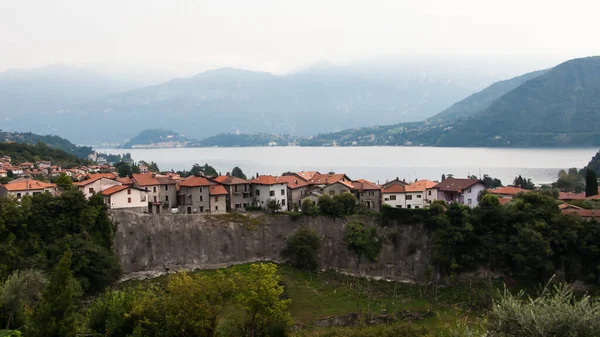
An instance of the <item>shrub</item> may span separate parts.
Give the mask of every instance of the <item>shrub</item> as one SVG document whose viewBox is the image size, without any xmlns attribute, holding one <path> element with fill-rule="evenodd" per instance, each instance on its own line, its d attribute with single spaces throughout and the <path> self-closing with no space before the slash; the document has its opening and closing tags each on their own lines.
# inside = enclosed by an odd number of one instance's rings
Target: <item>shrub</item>
<svg viewBox="0 0 600 337">
<path fill-rule="evenodd" d="M 307 214 L 309 215 L 313 215 L 317 213 L 318 209 L 314 201 L 310 199 L 305 199 L 302 203 L 302 212 Z"/>
<path fill-rule="evenodd" d="M 378 235 L 376 228 L 366 228 L 363 223 L 353 222 L 347 223 L 344 239 L 348 249 L 356 253 L 359 263 L 362 261 L 363 257 L 365 257 L 371 261 L 375 261 L 381 250 L 381 240 Z"/>
<path fill-rule="evenodd" d="M 298 268 L 302 269 L 315 270 L 318 266 L 318 261 L 317 259 L 321 240 L 318 234 L 314 229 L 307 227 L 301 227 L 298 231 L 288 238 L 285 249 L 282 253 L 283 256 L 289 259 L 292 264 Z"/>
<path fill-rule="evenodd" d="M 267 203 L 267 209 L 274 213 L 277 211 L 281 210 L 282 207 L 281 204 L 278 200 L 273 199 L 269 199 Z"/>
</svg>

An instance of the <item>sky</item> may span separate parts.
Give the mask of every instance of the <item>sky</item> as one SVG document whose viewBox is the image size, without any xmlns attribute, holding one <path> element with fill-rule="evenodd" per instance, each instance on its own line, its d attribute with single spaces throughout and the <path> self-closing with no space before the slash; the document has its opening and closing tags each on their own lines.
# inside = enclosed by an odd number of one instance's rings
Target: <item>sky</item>
<svg viewBox="0 0 600 337">
<path fill-rule="evenodd" d="M 74 0 L 0 0 L 0 71 L 12 68 L 32 68 L 58 62 L 77 66 L 141 71 L 150 70 L 183 75 L 217 67 L 228 66 L 285 74 L 321 61 L 342 64 L 380 57 L 417 59 L 424 57 L 464 59 L 541 69 L 571 58 L 600 54 L 598 15 L 600 11 L 600 1 L 516 0 L 491 1 L 481 0 L 361 0 L 300 0 L 296 1 L 245 0 L 191 1 L 115 0 L 90 1 Z"/>
</svg>

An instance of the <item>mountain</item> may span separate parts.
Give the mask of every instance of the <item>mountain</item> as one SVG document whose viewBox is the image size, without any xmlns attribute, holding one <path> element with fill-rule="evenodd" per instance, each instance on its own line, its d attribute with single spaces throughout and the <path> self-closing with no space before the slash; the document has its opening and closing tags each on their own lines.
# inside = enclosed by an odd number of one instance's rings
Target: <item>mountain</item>
<svg viewBox="0 0 600 337">
<path fill-rule="evenodd" d="M 548 70 L 539 70 L 515 77 L 511 79 L 497 82 L 481 91 L 474 94 L 458 102 L 441 112 L 430 118 L 430 120 L 452 120 L 460 118 L 472 117 L 487 108 L 496 100 L 530 80 L 543 74 Z"/>
<path fill-rule="evenodd" d="M 416 145 L 441 146 L 600 146 L 600 57 L 589 57 L 567 61 L 549 69 L 526 74 L 510 80 L 497 83 L 455 104 L 434 117 L 422 122 L 397 124 L 344 130 L 339 132 L 321 134 L 301 141 L 300 145 L 320 146 L 337 144 L 342 146 L 363 145 Z"/>
<path fill-rule="evenodd" d="M 36 145 L 39 143 L 44 143 L 47 147 L 60 150 L 80 158 L 87 158 L 87 156 L 93 152 L 92 148 L 87 146 L 78 146 L 72 143 L 68 140 L 55 135 L 39 135 L 28 132 L 24 133 L 16 132 L 5 132 L 0 129 L 0 142 L 11 143 L 19 143 L 23 144 Z"/>
<path fill-rule="evenodd" d="M 12 69 L 0 73 L 0 119 L 4 130 L 24 130 L 41 133 L 53 133 L 52 126 L 53 121 L 62 118 L 62 108 L 78 104 L 107 95 L 135 88 L 135 83 L 107 76 L 101 73 L 81 68 L 58 64 L 34 69 Z"/>
<path fill-rule="evenodd" d="M 461 98 L 493 82 L 493 77 L 480 73 L 467 73 L 461 76 L 459 71 L 450 73 L 444 68 L 429 69 L 425 67 L 413 69 L 407 66 L 388 71 L 349 67 L 323 66 L 309 68 L 291 75 L 277 76 L 268 73 L 226 68 L 204 72 L 192 77 L 172 80 L 158 85 L 141 88 L 107 96 L 61 110 L 61 114 L 52 123 L 53 129 L 58 133 L 83 143 L 99 143 L 105 141 L 118 141 L 130 137 L 131 133 L 165 126 L 196 139 L 200 139 L 224 133 L 257 133 L 288 134 L 294 136 L 305 136 L 369 124 L 388 124 L 400 121 L 414 121 L 429 117 Z M 95 133 L 84 133 L 79 126 L 86 125 L 90 120 L 94 121 Z"/>
<path fill-rule="evenodd" d="M 199 142 L 196 140 L 189 139 L 184 136 L 172 131 L 160 129 L 149 129 L 143 131 L 131 139 L 121 147 L 126 148 L 162 148 L 179 147 L 194 146 Z"/>
</svg>

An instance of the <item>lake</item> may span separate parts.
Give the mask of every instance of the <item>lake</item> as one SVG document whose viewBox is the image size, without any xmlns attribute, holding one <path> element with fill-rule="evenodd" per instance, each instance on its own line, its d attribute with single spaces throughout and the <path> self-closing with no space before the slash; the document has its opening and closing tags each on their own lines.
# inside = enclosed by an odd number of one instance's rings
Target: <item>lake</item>
<svg viewBox="0 0 600 337">
<path fill-rule="evenodd" d="M 530 179 L 537 184 L 556 181 L 558 170 L 572 167 L 583 168 L 598 150 L 597 148 L 560 148 L 556 149 L 510 148 L 453 148 L 431 147 L 250 147 L 248 148 L 183 148 L 161 149 L 97 149 L 96 151 L 106 153 L 130 153 L 135 161 L 143 160 L 156 162 L 161 170 L 189 170 L 194 163 L 208 163 L 224 174 L 236 166 L 240 167 L 249 178 L 256 173 L 278 175 L 286 171 L 316 170 L 322 172 L 331 172 L 345 173 L 352 179 L 362 178 L 376 182 L 383 183 L 397 177 L 411 181 L 417 179 L 439 180 L 442 174 L 452 173 L 457 177 L 464 177 L 469 174 L 480 175 L 486 174 L 501 179 L 504 184 L 509 184 L 515 176 L 520 174 Z"/>
</svg>

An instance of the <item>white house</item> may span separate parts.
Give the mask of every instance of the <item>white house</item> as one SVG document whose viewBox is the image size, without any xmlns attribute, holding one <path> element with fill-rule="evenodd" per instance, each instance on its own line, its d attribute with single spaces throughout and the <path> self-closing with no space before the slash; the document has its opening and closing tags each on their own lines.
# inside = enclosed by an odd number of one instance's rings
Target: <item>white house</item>
<svg viewBox="0 0 600 337">
<path fill-rule="evenodd" d="M 478 204 L 478 196 L 481 191 L 485 190 L 485 186 L 483 182 L 477 179 L 464 179 L 448 178 L 432 188 L 438 191 L 437 195 L 439 200 L 442 200 L 448 203 L 456 202 L 460 204 L 466 205 L 472 208 L 476 207 Z"/>
<path fill-rule="evenodd" d="M 93 174 L 88 176 L 89 179 L 79 182 L 72 183 L 75 187 L 76 185 L 78 189 L 83 192 L 84 196 L 89 199 L 92 195 L 96 193 L 100 193 L 105 190 L 111 187 L 115 186 L 122 185 L 122 183 L 114 179 L 114 175 L 110 174 Z"/>
<path fill-rule="evenodd" d="M 109 209 L 136 209 L 140 211 L 147 210 L 148 203 L 147 202 L 147 196 L 148 192 L 146 190 L 124 185 L 117 185 L 106 189 L 101 192 L 104 197 L 105 203 Z"/>
<path fill-rule="evenodd" d="M 430 203 L 428 198 L 428 194 L 438 183 L 433 181 L 425 180 L 419 180 L 405 186 L 405 208 L 412 208 L 416 209 L 428 207 Z"/>
<path fill-rule="evenodd" d="M 0 197 L 13 196 L 19 201 L 26 195 L 34 195 L 42 193 L 49 193 L 54 195 L 58 194 L 57 189 L 55 184 L 48 183 L 31 179 L 22 178 L 0 186 Z"/>
<path fill-rule="evenodd" d="M 382 191 L 383 204 L 398 208 L 405 208 L 405 188 L 401 185 L 395 184 L 390 186 Z"/>
<path fill-rule="evenodd" d="M 288 198 L 287 191 L 287 182 L 278 180 L 280 178 L 269 175 L 260 175 L 255 180 L 251 180 L 253 192 L 253 205 L 259 207 L 266 208 L 269 200 L 276 200 L 281 204 L 281 208 L 285 210 L 287 209 L 287 202 Z"/>
<path fill-rule="evenodd" d="M 37 163 L 36 161 L 36 166 L 40 169 L 47 169 L 51 167 L 52 165 L 53 164 L 49 161 L 38 161 Z"/>
</svg>

